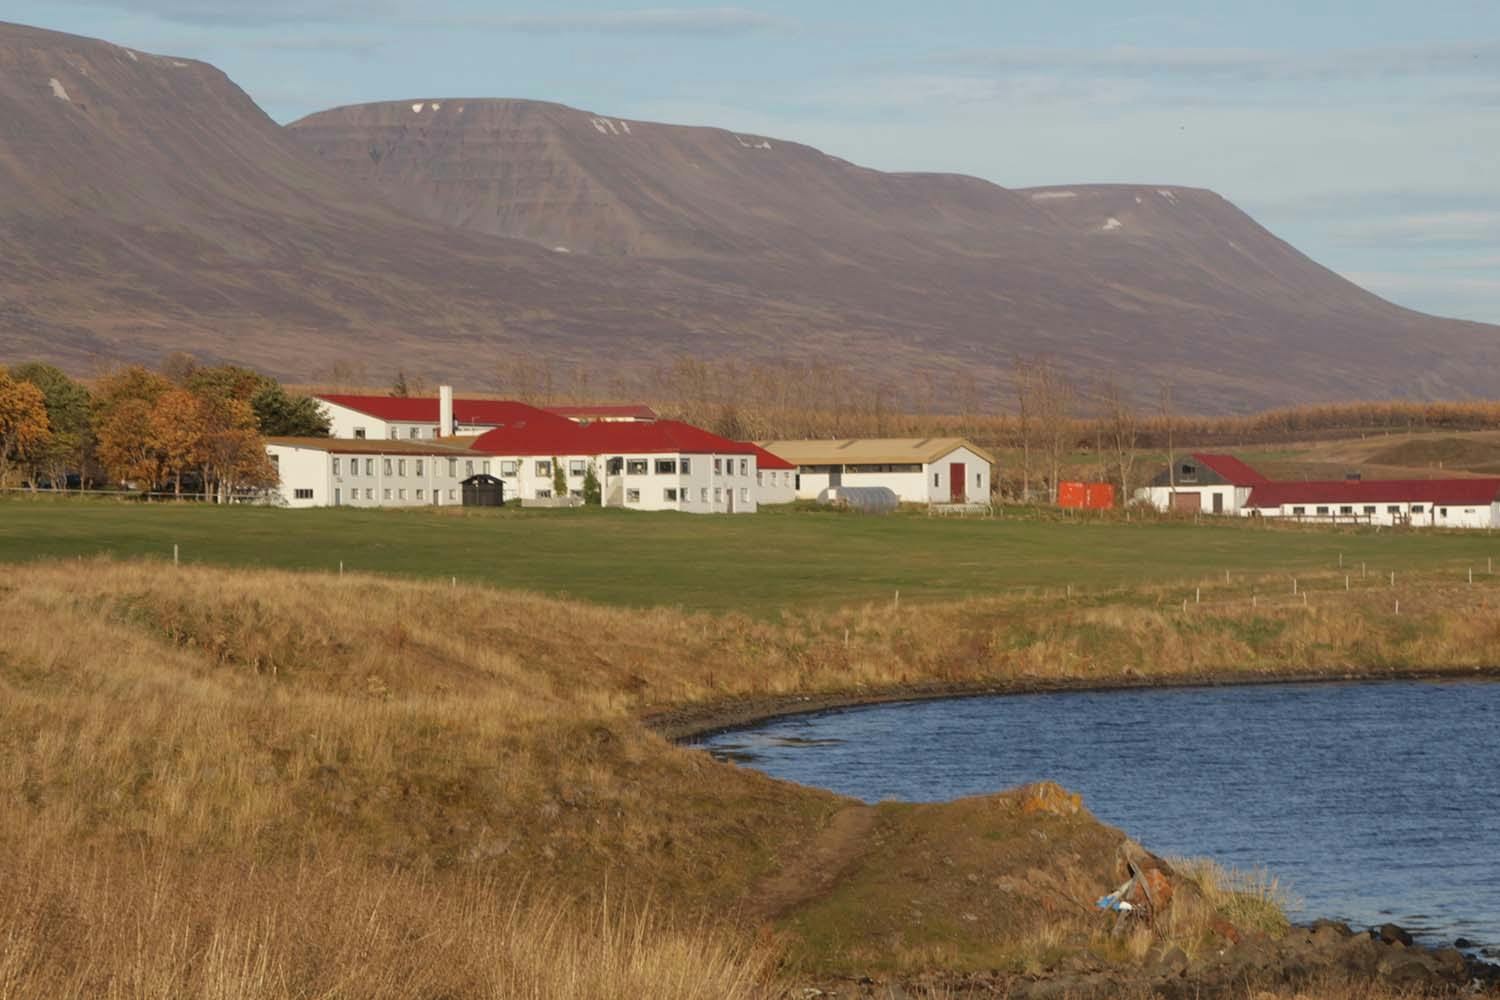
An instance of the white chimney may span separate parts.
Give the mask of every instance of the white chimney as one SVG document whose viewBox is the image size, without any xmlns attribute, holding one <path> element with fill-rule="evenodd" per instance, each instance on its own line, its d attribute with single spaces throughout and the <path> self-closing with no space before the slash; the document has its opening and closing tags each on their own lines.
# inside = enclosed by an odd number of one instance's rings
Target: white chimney
<svg viewBox="0 0 1500 1000">
<path fill-rule="evenodd" d="M 453 391 L 450 385 L 441 385 L 440 390 L 440 436 L 450 438 L 454 433 Z"/>
</svg>

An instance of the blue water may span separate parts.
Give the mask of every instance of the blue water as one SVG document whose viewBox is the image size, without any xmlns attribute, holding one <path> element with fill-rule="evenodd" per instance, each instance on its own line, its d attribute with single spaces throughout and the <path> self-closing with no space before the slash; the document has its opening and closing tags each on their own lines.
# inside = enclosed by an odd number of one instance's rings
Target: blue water
<svg viewBox="0 0 1500 1000">
<path fill-rule="evenodd" d="M 1301 899 L 1296 917 L 1338 917 L 1357 927 L 1396 921 L 1433 943 L 1472 938 L 1496 955 L 1500 946 L 1500 682 L 1406 682 L 1299 685 L 1006 696 L 894 704 L 787 718 L 703 740 L 704 747 L 775 776 L 866 800 L 944 801 L 1049 778 L 1081 794 L 1090 811 L 1162 855 L 1207 856 L 1240 869 L 1265 868 Z"/>
</svg>

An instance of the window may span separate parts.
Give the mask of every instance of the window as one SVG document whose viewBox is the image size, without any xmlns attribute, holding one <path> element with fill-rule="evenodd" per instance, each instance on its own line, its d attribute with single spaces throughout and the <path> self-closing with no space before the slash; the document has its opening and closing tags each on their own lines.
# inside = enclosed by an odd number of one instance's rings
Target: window
<svg viewBox="0 0 1500 1000">
<path fill-rule="evenodd" d="M 519 466 L 519 462 L 514 460 L 503 460 L 501 463 L 501 474 L 508 477 L 517 475 Z M 472 473 L 472 462 L 469 463 L 470 469 Z"/>
<path fill-rule="evenodd" d="M 1377 508 L 1373 505 L 1366 505 L 1363 509 L 1363 513 L 1367 515 L 1373 515 L 1377 512 Z"/>
<path fill-rule="evenodd" d="M 448 500 L 452 502 L 457 500 L 457 490 L 452 488 L 448 489 Z"/>
<path fill-rule="evenodd" d="M 1186 482 L 1195 482 L 1197 477 L 1197 470 L 1196 465 L 1189 463 L 1184 463 L 1180 469 L 1180 480 Z"/>
<path fill-rule="evenodd" d="M 626 475 L 646 475 L 648 472 L 648 461 L 644 459 L 629 459 L 626 463 Z"/>
<path fill-rule="evenodd" d="M 353 427 L 353 437 L 356 439 L 366 439 L 366 429 L 363 427 Z"/>
<path fill-rule="evenodd" d="M 465 460 L 465 476 L 472 476 L 474 472 L 474 462 L 471 460 Z"/>
<path fill-rule="evenodd" d="M 1354 513 L 1353 507 L 1349 505 L 1345 505 L 1340 508 L 1340 514 L 1351 515 Z"/>
<path fill-rule="evenodd" d="M 1388 505 L 1386 509 L 1387 514 L 1396 515 L 1400 514 L 1400 509 L 1399 505 Z"/>
<path fill-rule="evenodd" d="M 657 459 L 655 463 L 655 474 L 660 475 L 673 475 L 677 474 L 677 462 L 673 459 Z"/>
<path fill-rule="evenodd" d="M 332 457 L 332 471 L 333 475 L 337 476 L 341 474 L 341 459 L 337 456 Z"/>
<path fill-rule="evenodd" d="M 1443 507 L 1439 509 L 1439 516 L 1446 517 L 1448 516 L 1448 507 Z"/>
<path fill-rule="evenodd" d="M 689 457 L 683 456 L 680 461 L 680 472 L 684 475 L 689 475 L 691 471 L 690 465 L 691 465 Z"/>
<path fill-rule="evenodd" d="M 974 478 L 976 479 L 974 484 L 976 489 L 982 489 L 982 473 L 976 473 Z"/>
<path fill-rule="evenodd" d="M 448 476 L 451 478 L 457 475 L 457 458 L 450 458 L 448 461 Z"/>
<path fill-rule="evenodd" d="M 707 487 L 703 487 L 700 491 L 700 502 L 707 503 L 709 500 L 709 491 Z"/>
<path fill-rule="evenodd" d="M 408 429 L 410 430 L 408 435 L 410 439 L 416 439 L 420 437 L 420 429 L 414 426 Z"/>
<path fill-rule="evenodd" d="M 384 475 L 388 476 L 392 475 L 392 468 L 393 464 L 391 458 L 385 458 L 383 461 L 383 467 Z"/>
<path fill-rule="evenodd" d="M 484 460 L 482 463 L 482 472 L 487 475 L 489 475 L 491 471 L 491 462 L 488 460 Z"/>
<path fill-rule="evenodd" d="M 415 498 L 419 501 L 424 500 L 425 496 L 424 489 L 417 489 L 415 492 Z"/>
<path fill-rule="evenodd" d="M 400 488 L 398 491 L 398 499 L 402 501 L 407 500 L 407 490 L 404 488 Z"/>
<path fill-rule="evenodd" d="M 580 489 L 570 489 L 568 494 L 570 497 L 582 499 L 583 495 L 583 491 Z"/>
<path fill-rule="evenodd" d="M 757 470 L 757 486 L 765 486 L 765 472 L 761 470 Z"/>
<path fill-rule="evenodd" d="M 552 473 L 552 464 L 550 460 L 536 460 L 534 467 L 536 476 L 541 477 L 550 477 Z"/>
<path fill-rule="evenodd" d="M 535 491 L 535 497 L 541 499 L 547 499 L 552 497 L 552 491 L 549 489 L 539 489 Z"/>
<path fill-rule="evenodd" d="M 389 428 L 388 435 L 391 440 L 396 440 L 399 436 L 399 429 L 393 426 Z"/>
<path fill-rule="evenodd" d="M 415 475 L 420 478 L 424 473 L 424 464 L 423 460 L 419 459 L 415 461 Z"/>
<path fill-rule="evenodd" d="M 1424 512 L 1424 505 L 1418 504 L 1413 504 L 1411 507 L 1411 514 L 1420 514 Z"/>
<path fill-rule="evenodd" d="M 626 499 L 627 503 L 639 503 L 640 499 L 640 493 L 639 489 L 626 489 Z"/>
<path fill-rule="evenodd" d="M 374 488 L 365 488 L 365 499 L 370 500 L 374 500 Z"/>
<path fill-rule="evenodd" d="M 1319 515 L 1326 515 L 1330 513 L 1330 508 L 1327 506 L 1318 506 L 1316 509 L 1316 513 Z"/>
<path fill-rule="evenodd" d="M 365 476 L 375 476 L 374 465 L 375 460 L 372 457 L 365 460 Z"/>
<path fill-rule="evenodd" d="M 663 493 L 663 499 L 667 502 L 676 502 L 678 499 L 678 489 L 674 488 L 664 488 Z"/>
<path fill-rule="evenodd" d="M 940 486 L 940 473 L 935 472 L 933 475 L 933 486 L 936 487 Z"/>
<path fill-rule="evenodd" d="M 587 472 L 587 461 L 580 459 L 571 459 L 569 462 L 569 476 L 572 478 L 581 478 L 586 476 Z"/>
<path fill-rule="evenodd" d="M 407 473 L 406 470 L 407 464 L 405 459 L 397 459 L 397 475 L 401 477 L 405 477 Z"/>
<path fill-rule="evenodd" d="M 294 490 L 294 495 L 296 499 L 313 499 L 313 490 L 309 488 L 299 488 Z"/>
<path fill-rule="evenodd" d="M 722 474 L 722 460 L 716 457 L 713 461 L 713 474 L 718 475 Z"/>
<path fill-rule="evenodd" d="M 746 504 L 749 500 L 749 492 L 748 488 L 740 488 L 740 501 Z"/>
<path fill-rule="evenodd" d="M 722 501 L 722 497 L 723 491 L 721 487 L 714 487 L 714 502 L 718 503 Z"/>
<path fill-rule="evenodd" d="M 1305 514 L 1306 507 L 1302 506 L 1294 506 L 1292 511 L 1294 515 L 1301 515 Z"/>
<path fill-rule="evenodd" d="M 742 477 L 747 477 L 749 473 L 748 470 L 748 459 L 742 457 L 739 461 L 739 475 Z"/>
<path fill-rule="evenodd" d="M 383 499 L 388 500 L 392 499 L 392 492 L 390 488 L 384 488 L 383 491 Z"/>
</svg>

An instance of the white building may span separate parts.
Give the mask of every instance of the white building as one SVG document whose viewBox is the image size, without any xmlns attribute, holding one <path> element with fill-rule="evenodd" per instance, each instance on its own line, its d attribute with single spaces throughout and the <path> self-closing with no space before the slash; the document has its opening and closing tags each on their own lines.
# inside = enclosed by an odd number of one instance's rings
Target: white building
<svg viewBox="0 0 1500 1000">
<path fill-rule="evenodd" d="M 1500 525 L 1500 478 L 1471 479 L 1297 482 L 1269 482 L 1253 487 L 1243 513 L 1254 516 L 1285 518 L 1318 523 L 1346 523 L 1421 527 L 1489 529 Z"/>
<path fill-rule="evenodd" d="M 281 438 L 268 440 L 267 448 L 281 475 L 280 498 L 289 506 L 405 506 L 462 503 L 462 480 L 482 472 L 502 479 L 507 500 L 547 500 L 558 494 L 555 473 L 560 470 L 567 495 L 583 498 L 591 469 L 599 484 L 603 505 L 650 511 L 673 510 L 695 513 L 753 513 L 758 508 L 758 453 L 753 445 L 731 441 L 675 420 L 601 420 L 585 423 L 516 402 L 489 402 L 464 414 L 446 393 L 436 401 L 376 397 L 340 408 L 338 430 L 363 430 L 364 438 Z M 438 406 L 437 429 L 472 430 L 478 421 L 493 420 L 496 425 L 477 435 L 432 436 L 417 402 Z"/>
<path fill-rule="evenodd" d="M 822 490 L 832 487 L 889 487 L 903 502 L 929 504 L 966 503 L 989 503 L 994 456 L 960 438 L 901 439 L 787 440 L 759 442 L 763 448 L 797 467 L 795 490 L 797 498 L 815 499 Z"/>
<path fill-rule="evenodd" d="M 431 442 L 380 440 L 342 440 L 331 438 L 269 438 L 265 446 L 280 476 L 279 494 L 283 504 L 293 507 L 342 506 L 369 507 L 452 505 L 461 504 L 461 482 L 470 475 L 487 471 L 488 457 Z"/>
<path fill-rule="evenodd" d="M 1149 485 L 1135 491 L 1135 499 L 1163 511 L 1233 515 L 1244 513 L 1252 489 L 1270 481 L 1237 457 L 1219 454 L 1194 453 L 1178 459 L 1172 466 L 1158 474 Z"/>
<path fill-rule="evenodd" d="M 790 503 L 797 499 L 796 488 L 797 466 L 756 445 L 752 445 L 757 454 L 757 495 L 759 505 L 776 505 Z"/>
<path fill-rule="evenodd" d="M 651 422 L 657 419 L 655 412 L 646 406 L 628 405 L 536 407 L 514 401 L 453 398 L 451 387 L 442 386 L 437 397 L 400 397 L 342 394 L 320 394 L 315 396 L 330 421 L 330 437 L 351 439 L 420 440 L 479 433 L 525 421 L 538 412 L 565 418 L 577 423 L 610 422 Z M 445 427 L 443 416 L 446 412 L 452 417 Z"/>
</svg>

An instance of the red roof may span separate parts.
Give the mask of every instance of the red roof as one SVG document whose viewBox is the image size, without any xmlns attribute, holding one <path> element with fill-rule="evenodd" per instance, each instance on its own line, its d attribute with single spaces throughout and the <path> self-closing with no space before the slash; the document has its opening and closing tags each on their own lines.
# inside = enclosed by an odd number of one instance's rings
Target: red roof
<svg viewBox="0 0 1500 1000">
<path fill-rule="evenodd" d="M 611 453 L 626 454 L 755 454 L 754 446 L 732 441 L 682 422 L 669 420 L 645 422 L 597 422 L 585 425 L 561 418 L 551 422 L 535 422 L 522 426 L 507 425 L 480 435 L 472 445 L 473 450 L 496 455 L 599 455 Z"/>
<path fill-rule="evenodd" d="M 573 406 L 551 406 L 543 408 L 548 412 L 573 419 L 582 418 L 627 418 L 635 420 L 649 421 L 657 419 L 657 413 L 646 405 L 595 405 Z"/>
<path fill-rule="evenodd" d="M 1190 456 L 1201 465 L 1210 469 L 1226 480 L 1230 484 L 1238 486 L 1253 486 L 1270 482 L 1266 477 L 1241 460 L 1233 456 L 1220 454 L 1194 453 Z"/>
<path fill-rule="evenodd" d="M 1306 482 L 1266 482 L 1253 487 L 1246 506 L 1258 508 L 1272 508 L 1290 504 L 1317 504 L 1332 505 L 1417 503 L 1472 507 L 1487 506 L 1500 499 L 1500 478 L 1361 481 L 1342 480 Z"/>
<path fill-rule="evenodd" d="M 795 470 L 798 466 L 787 461 L 757 445 L 751 445 L 758 457 L 757 466 L 759 470 Z"/>
<path fill-rule="evenodd" d="M 315 397 L 386 421 L 440 424 L 439 398 L 435 397 L 401 397 L 331 394 L 326 394 Z M 552 421 L 566 419 L 555 413 L 515 401 L 493 400 L 454 399 L 454 418 L 456 423 L 472 426 L 499 426 L 531 421 Z"/>
</svg>

